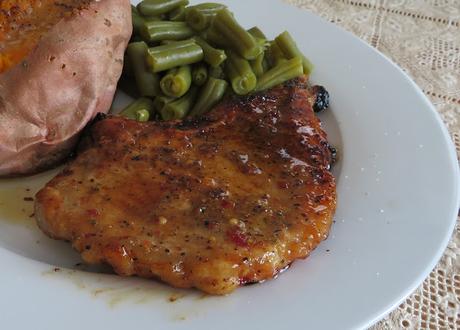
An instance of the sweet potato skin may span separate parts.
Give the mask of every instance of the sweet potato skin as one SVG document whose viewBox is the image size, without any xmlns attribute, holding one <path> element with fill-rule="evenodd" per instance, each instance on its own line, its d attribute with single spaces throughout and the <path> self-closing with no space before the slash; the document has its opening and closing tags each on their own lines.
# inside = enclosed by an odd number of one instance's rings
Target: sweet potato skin
<svg viewBox="0 0 460 330">
<path fill-rule="evenodd" d="M 123 54 L 132 32 L 129 0 L 102 0 L 93 2 L 69 18 L 63 19 L 51 28 L 42 38 L 38 44 L 22 62 L 0 75 L 0 176 L 13 176 L 31 174 L 52 166 L 63 160 L 73 148 L 81 131 L 97 112 L 105 113 L 109 110 L 123 66 Z"/>
</svg>

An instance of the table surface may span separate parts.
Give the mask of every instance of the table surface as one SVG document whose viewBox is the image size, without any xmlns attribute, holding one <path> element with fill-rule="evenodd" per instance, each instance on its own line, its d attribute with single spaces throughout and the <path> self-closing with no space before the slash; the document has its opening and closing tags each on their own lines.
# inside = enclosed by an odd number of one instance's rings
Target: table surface
<svg viewBox="0 0 460 330">
<path fill-rule="evenodd" d="M 309 10 L 353 33 L 389 57 L 414 79 L 435 106 L 447 126 L 456 147 L 458 156 L 460 153 L 460 0 L 283 0 L 300 8 Z M 460 226 L 457 224 L 447 250 L 438 265 L 420 287 L 403 303 L 387 317 L 372 327 L 372 330 L 391 329 L 460 329 Z"/>
</svg>

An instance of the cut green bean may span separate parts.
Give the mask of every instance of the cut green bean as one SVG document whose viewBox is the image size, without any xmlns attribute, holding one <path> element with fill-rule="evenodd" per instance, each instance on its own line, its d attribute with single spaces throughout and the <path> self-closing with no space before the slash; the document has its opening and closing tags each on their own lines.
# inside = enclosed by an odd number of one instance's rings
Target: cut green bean
<svg viewBox="0 0 460 330">
<path fill-rule="evenodd" d="M 172 40 L 162 40 L 160 43 L 160 45 L 168 45 L 176 42 L 178 41 Z"/>
<path fill-rule="evenodd" d="M 154 47 L 148 49 L 147 62 L 153 72 L 158 72 L 167 70 L 176 67 L 196 63 L 202 61 L 204 56 L 202 48 L 192 40 L 185 40 L 165 45 Z"/>
<path fill-rule="evenodd" d="M 287 59 L 281 49 L 275 41 L 272 41 L 267 51 L 267 56 L 270 66 L 273 67 L 277 65 L 281 62 L 286 61 Z"/>
<path fill-rule="evenodd" d="M 263 49 L 254 37 L 241 26 L 235 19 L 231 12 L 224 8 L 217 13 L 212 25 L 211 29 L 222 35 L 226 42 L 228 43 L 228 47 L 232 48 L 244 58 L 248 60 L 254 60 L 263 50 Z"/>
<path fill-rule="evenodd" d="M 256 91 L 260 91 L 271 88 L 282 83 L 300 76 L 303 74 L 303 63 L 301 57 L 295 57 L 295 58 L 282 62 L 262 75 L 259 79 L 257 84 Z"/>
<path fill-rule="evenodd" d="M 313 64 L 309 61 L 299 49 L 296 43 L 287 30 L 274 39 L 276 43 L 284 54 L 287 59 L 291 59 L 297 57 L 301 57 L 303 64 L 303 72 L 308 75 L 312 72 L 313 68 Z"/>
<path fill-rule="evenodd" d="M 180 6 L 175 9 L 168 14 L 168 17 L 170 21 L 185 21 L 185 6 Z"/>
<path fill-rule="evenodd" d="M 160 84 L 161 89 L 163 93 L 167 96 L 178 98 L 186 94 L 189 89 L 191 85 L 192 80 L 191 67 L 187 65 L 175 68 L 168 71 L 168 73 L 161 79 Z"/>
<path fill-rule="evenodd" d="M 146 110 L 138 110 L 136 113 L 136 120 L 140 122 L 147 122 L 150 118 L 150 113 Z"/>
<path fill-rule="evenodd" d="M 211 45 L 215 47 L 224 48 L 228 48 L 228 44 L 223 35 L 219 33 L 216 29 L 210 28 L 200 33 L 199 36 Z"/>
<path fill-rule="evenodd" d="M 223 50 L 212 47 L 211 45 L 202 38 L 198 36 L 196 36 L 193 38 L 198 45 L 203 49 L 204 55 L 204 61 L 213 67 L 216 67 L 220 65 L 225 61 L 227 57 L 225 51 Z"/>
<path fill-rule="evenodd" d="M 223 66 L 219 66 L 215 67 L 210 67 L 208 73 L 209 76 L 218 79 L 225 79 L 225 73 L 223 68 L 221 67 Z"/>
<path fill-rule="evenodd" d="M 218 12 L 226 8 L 226 6 L 222 4 L 216 3 L 204 3 L 193 6 L 186 8 L 185 17 L 186 21 L 192 29 L 198 31 L 202 31 L 206 29 L 210 26 L 213 19 Z"/>
<path fill-rule="evenodd" d="M 267 38 L 263 32 L 256 26 L 255 26 L 248 30 L 248 31 L 251 35 L 255 37 L 260 39 L 264 39 L 267 40 Z"/>
<path fill-rule="evenodd" d="M 143 97 L 138 99 L 133 102 L 120 112 L 120 115 L 125 117 L 131 119 L 144 122 L 149 120 L 150 114 L 154 112 L 154 108 L 152 100 L 148 98 Z"/>
<path fill-rule="evenodd" d="M 175 100 L 175 98 L 170 97 L 162 95 L 160 95 L 156 97 L 153 103 L 154 107 L 154 109 L 158 112 L 160 112 L 163 107 L 167 104 Z"/>
<path fill-rule="evenodd" d="M 168 13 L 177 8 L 181 6 L 187 6 L 190 2 L 187 0 L 144 0 L 136 6 L 142 16 L 157 16 Z"/>
<path fill-rule="evenodd" d="M 194 34 L 193 30 L 184 22 L 159 21 L 153 20 L 146 20 L 141 28 L 140 33 L 144 41 L 149 42 L 158 42 L 164 40 L 183 40 L 192 37 Z"/>
<path fill-rule="evenodd" d="M 136 7 L 132 5 L 131 4 L 132 21 L 133 29 L 133 33 L 134 35 L 138 35 L 140 33 L 140 29 L 141 29 L 144 23 L 144 20 L 139 13 Z"/>
<path fill-rule="evenodd" d="M 151 72 L 146 66 L 146 56 L 148 51 L 148 47 L 146 43 L 141 41 L 142 42 L 138 42 L 130 43 L 127 48 L 127 55 L 133 71 L 136 82 L 137 87 L 139 92 L 141 96 L 148 96 L 152 97 L 158 94 L 159 90 L 159 78 L 157 74 Z"/>
<path fill-rule="evenodd" d="M 197 86 L 201 86 L 205 84 L 208 78 L 208 73 L 207 66 L 203 63 L 198 63 L 192 67 L 192 79 L 193 83 Z"/>
<path fill-rule="evenodd" d="M 241 95 L 245 95 L 249 93 L 255 89 L 257 82 L 256 76 L 252 70 L 250 63 L 245 59 L 236 53 L 232 51 L 227 51 L 228 58 L 225 64 L 226 66 L 226 71 L 230 81 L 233 89 L 236 94 Z"/>
<path fill-rule="evenodd" d="M 228 84 L 225 80 L 217 79 L 210 76 L 208 80 L 205 84 L 200 91 L 198 99 L 195 105 L 191 111 L 189 116 L 195 116 L 202 115 L 206 113 L 214 107 L 223 97 L 227 88 Z"/>
<path fill-rule="evenodd" d="M 251 67 L 256 77 L 259 77 L 264 73 L 265 69 L 264 63 L 265 57 L 265 53 L 263 52 L 254 60 L 250 61 Z"/>
<path fill-rule="evenodd" d="M 196 98 L 197 92 L 196 87 L 192 87 L 187 94 L 180 98 L 171 102 L 167 103 L 160 111 L 161 116 L 163 120 L 174 120 L 183 119 L 188 114 L 194 103 Z"/>
</svg>

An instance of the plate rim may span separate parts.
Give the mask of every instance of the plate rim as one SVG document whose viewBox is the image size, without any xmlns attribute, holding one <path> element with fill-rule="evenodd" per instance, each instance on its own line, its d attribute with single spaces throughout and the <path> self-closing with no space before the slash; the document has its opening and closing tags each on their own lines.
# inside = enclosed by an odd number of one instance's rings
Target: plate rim
<svg viewBox="0 0 460 330">
<path fill-rule="evenodd" d="M 307 12 L 320 20 L 324 23 L 332 26 L 356 40 L 369 49 L 376 55 L 381 57 L 395 68 L 397 69 L 399 74 L 408 82 L 417 94 L 417 95 L 430 110 L 431 114 L 434 118 L 437 126 L 442 129 L 443 139 L 446 144 L 449 155 L 449 160 L 454 171 L 454 179 L 453 186 L 456 186 L 455 192 L 455 196 L 452 196 L 453 206 L 451 213 L 450 227 L 447 228 L 447 232 L 441 245 L 438 249 L 435 257 L 430 264 L 425 266 L 425 272 L 419 275 L 417 279 L 413 281 L 413 285 L 409 286 L 401 295 L 401 298 L 397 301 L 384 308 L 382 312 L 377 315 L 369 316 L 369 322 L 364 322 L 362 328 L 368 327 L 378 322 L 395 309 L 399 304 L 407 299 L 425 280 L 436 266 L 444 254 L 450 240 L 457 221 L 457 213 L 460 206 L 460 173 L 458 155 L 450 134 L 439 113 L 429 99 L 411 77 L 386 55 L 370 45 L 357 36 L 340 26 L 330 22 L 313 12 L 304 8 L 300 8 L 290 3 L 280 0 L 269 0 L 277 2 L 282 5 L 294 8 L 300 11 Z M 23 261 L 49 268 L 50 264 L 40 261 L 35 260 L 22 256 L 0 246 L 0 258 L 5 252 L 19 258 Z"/>
</svg>

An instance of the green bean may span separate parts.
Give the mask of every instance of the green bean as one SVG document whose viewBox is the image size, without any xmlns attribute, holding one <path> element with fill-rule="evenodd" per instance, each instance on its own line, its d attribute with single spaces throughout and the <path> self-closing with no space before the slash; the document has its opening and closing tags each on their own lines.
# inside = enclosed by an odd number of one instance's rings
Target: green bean
<svg viewBox="0 0 460 330">
<path fill-rule="evenodd" d="M 159 90 L 159 80 L 158 76 L 154 73 L 150 72 L 147 68 L 145 59 L 148 51 L 148 47 L 145 42 L 136 42 L 128 44 L 127 51 L 128 58 L 132 68 L 135 78 L 137 87 L 139 92 L 141 96 L 148 96 L 152 97 L 158 94 Z"/>
<path fill-rule="evenodd" d="M 260 77 L 256 87 L 256 91 L 261 91 L 266 89 L 271 88 L 288 80 L 301 76 L 303 73 L 303 63 L 301 57 L 295 57 L 295 58 L 279 63 L 278 65 L 266 72 Z"/>
<path fill-rule="evenodd" d="M 192 107 L 195 101 L 197 93 L 197 89 L 194 87 L 192 87 L 187 94 L 180 98 L 171 102 L 167 103 L 160 111 L 161 116 L 163 120 L 167 120 L 182 119 L 186 116 Z"/>
<path fill-rule="evenodd" d="M 160 45 L 168 45 L 176 42 L 178 41 L 172 40 L 162 40 L 160 43 Z"/>
<path fill-rule="evenodd" d="M 255 37 L 260 39 L 264 39 L 267 40 L 267 38 L 263 32 L 256 26 L 255 26 L 248 30 L 248 31 L 251 35 Z"/>
<path fill-rule="evenodd" d="M 204 56 L 202 48 L 192 40 L 185 40 L 165 45 L 149 48 L 147 56 L 147 62 L 153 72 L 158 72 L 170 69 L 176 67 L 196 63 L 202 61 Z"/>
<path fill-rule="evenodd" d="M 146 110 L 138 110 L 136 114 L 136 120 L 140 122 L 147 122 L 150 118 L 150 113 Z"/>
<path fill-rule="evenodd" d="M 140 33 L 144 41 L 148 42 L 152 42 L 166 40 L 183 40 L 192 37 L 194 34 L 193 30 L 184 22 L 157 21 L 145 21 L 140 31 Z"/>
<path fill-rule="evenodd" d="M 189 4 L 189 0 L 145 0 L 137 5 L 139 12 L 144 16 L 157 16 L 168 13 L 180 6 L 185 6 Z"/>
<path fill-rule="evenodd" d="M 271 44 L 271 42 L 264 38 L 255 37 L 255 36 L 253 37 L 257 40 L 256 41 L 262 49 L 262 52 L 266 52 L 264 51 L 269 48 Z"/>
<path fill-rule="evenodd" d="M 139 32 L 144 23 L 144 20 L 140 15 L 136 7 L 132 5 L 131 6 L 132 21 L 133 29 L 133 35 L 139 34 Z"/>
<path fill-rule="evenodd" d="M 168 17 L 170 21 L 185 21 L 185 6 L 180 6 L 175 9 L 168 14 Z"/>
<path fill-rule="evenodd" d="M 254 60 L 263 50 L 255 38 L 248 32 L 237 22 L 232 14 L 226 8 L 217 13 L 212 25 L 211 30 L 214 30 L 223 36 L 229 47 L 233 49 L 243 57 L 248 60 Z"/>
<path fill-rule="evenodd" d="M 187 65 L 175 68 L 169 70 L 167 74 L 161 79 L 160 84 L 161 89 L 163 93 L 167 96 L 178 98 L 186 94 L 190 87 L 192 82 L 191 67 Z"/>
<path fill-rule="evenodd" d="M 204 3 L 189 7 L 186 9 L 185 18 L 186 22 L 188 23 L 191 28 L 197 31 L 202 31 L 206 29 L 210 26 L 213 19 L 217 13 L 221 10 L 226 8 L 226 6 L 222 4 L 216 3 Z"/>
<path fill-rule="evenodd" d="M 210 44 L 211 44 L 216 47 L 223 48 L 228 48 L 228 44 L 224 38 L 224 36 L 212 28 L 210 28 L 200 33 L 200 37 Z"/>
<path fill-rule="evenodd" d="M 206 83 L 202 88 L 199 94 L 198 101 L 190 112 L 190 116 L 196 116 L 204 114 L 210 110 L 222 99 L 224 95 L 227 88 L 228 84 L 225 80 L 217 79 L 210 77 Z"/>
<path fill-rule="evenodd" d="M 256 76 L 256 77 L 260 77 L 264 72 L 266 70 L 264 62 L 265 60 L 265 53 L 261 53 L 255 60 L 250 61 L 251 67 Z"/>
<path fill-rule="evenodd" d="M 154 112 L 154 108 L 152 100 L 148 98 L 143 97 L 136 100 L 130 104 L 124 109 L 120 113 L 120 115 L 125 117 L 131 119 L 139 121 L 148 121 L 150 114 Z"/>
<path fill-rule="evenodd" d="M 223 66 L 218 66 L 216 67 L 210 67 L 209 70 L 208 75 L 211 77 L 218 79 L 225 79 L 225 73 L 223 68 L 221 67 Z"/>
<path fill-rule="evenodd" d="M 206 83 L 206 82 L 208 78 L 208 73 L 207 66 L 203 63 L 202 62 L 193 66 L 192 71 L 192 79 L 193 83 L 197 86 L 201 86 Z"/>
<path fill-rule="evenodd" d="M 226 64 L 226 71 L 230 81 L 233 89 L 236 94 L 241 95 L 245 95 L 251 92 L 256 87 L 257 81 L 256 76 L 252 70 L 250 63 L 245 59 L 236 53 L 232 51 L 227 51 L 228 58 L 225 64 Z"/>
<path fill-rule="evenodd" d="M 163 107 L 167 104 L 175 100 L 175 98 L 170 97 L 162 95 L 160 95 L 156 97 L 153 103 L 154 107 L 154 109 L 158 112 L 160 112 Z"/>
<path fill-rule="evenodd" d="M 276 43 L 284 54 L 286 58 L 291 59 L 295 57 L 301 57 L 303 64 L 303 72 L 308 75 L 312 72 L 313 68 L 313 64 L 307 59 L 299 49 L 296 43 L 287 30 L 274 39 Z"/>
<path fill-rule="evenodd" d="M 281 49 L 275 41 L 272 41 L 269 48 L 268 47 L 267 56 L 270 66 L 272 66 L 273 67 L 277 65 L 281 62 L 286 61 L 287 59 Z"/>
<path fill-rule="evenodd" d="M 204 61 L 213 67 L 216 67 L 220 65 L 225 61 L 227 57 L 224 50 L 214 48 L 202 38 L 198 36 L 196 36 L 193 38 L 198 45 L 203 49 L 204 55 Z"/>
</svg>

